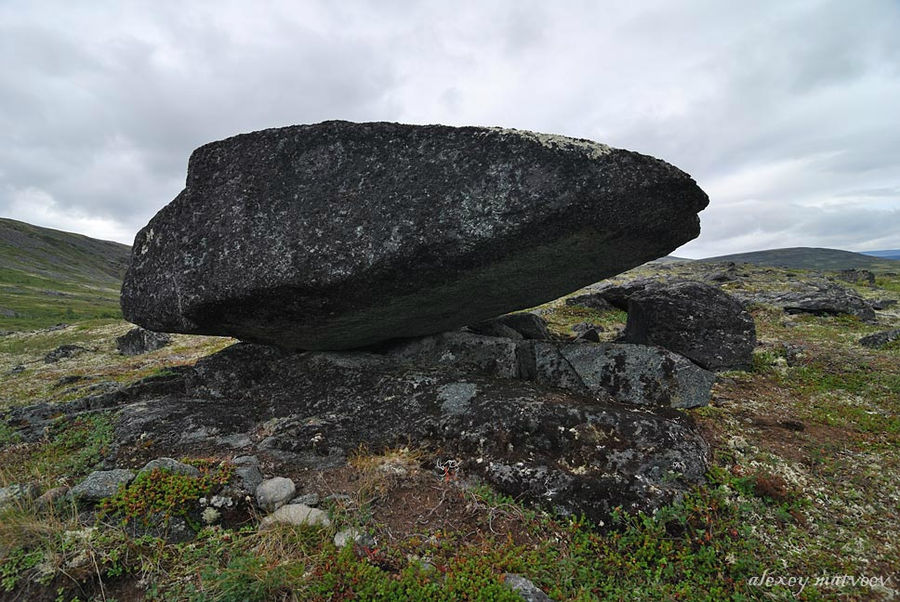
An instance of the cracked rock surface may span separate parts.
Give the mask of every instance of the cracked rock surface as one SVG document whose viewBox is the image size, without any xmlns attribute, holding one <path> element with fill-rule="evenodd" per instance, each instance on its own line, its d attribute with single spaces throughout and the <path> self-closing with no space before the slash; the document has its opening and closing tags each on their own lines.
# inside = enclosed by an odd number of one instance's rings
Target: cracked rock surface
<svg viewBox="0 0 900 602">
<path fill-rule="evenodd" d="M 201 452 L 231 455 L 254 454 L 268 462 L 317 471 L 343 466 L 349 454 L 364 444 L 372 452 L 410 444 L 458 460 L 462 473 L 487 482 L 502 492 L 568 514 L 584 514 L 596 521 L 607 521 L 613 507 L 649 511 L 677 497 L 704 478 L 707 465 L 707 446 L 688 416 L 670 408 L 623 405 L 605 394 L 586 392 L 460 366 L 417 364 L 388 355 L 365 352 L 290 352 L 242 342 L 201 360 L 194 367 L 111 394 L 88 406 L 82 401 L 56 407 L 57 413 L 116 409 L 116 440 L 110 460 L 135 449 L 154 456 Z M 23 432 L 43 429 L 41 406 L 18 413 Z M 572 343 L 570 349 L 584 354 L 592 345 Z M 564 345 L 537 341 L 519 341 L 531 345 Z"/>
</svg>

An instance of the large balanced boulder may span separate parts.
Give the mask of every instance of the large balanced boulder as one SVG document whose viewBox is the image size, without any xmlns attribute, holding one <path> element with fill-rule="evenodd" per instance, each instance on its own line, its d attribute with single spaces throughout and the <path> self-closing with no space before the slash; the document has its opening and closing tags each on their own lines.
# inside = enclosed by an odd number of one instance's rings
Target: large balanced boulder
<svg viewBox="0 0 900 602">
<path fill-rule="evenodd" d="M 650 345 L 658 345 L 682 355 L 708 370 L 748 369 L 757 340 L 754 319 L 738 300 L 716 287 L 696 281 L 687 281 L 667 285 L 648 286 L 634 291 L 628 298 L 628 317 L 623 337 L 626 342 Z"/>
<path fill-rule="evenodd" d="M 154 331 L 227 335 L 290 349 L 340 349 L 358 347 L 397 337 L 409 337 L 450 330 L 557 298 L 579 288 L 668 253 L 699 234 L 698 212 L 708 204 L 707 196 L 687 174 L 658 159 L 584 140 L 498 128 L 429 126 L 334 121 L 248 133 L 205 145 L 191 155 L 185 189 L 137 234 L 122 292 L 122 306 L 126 319 Z"/>
</svg>

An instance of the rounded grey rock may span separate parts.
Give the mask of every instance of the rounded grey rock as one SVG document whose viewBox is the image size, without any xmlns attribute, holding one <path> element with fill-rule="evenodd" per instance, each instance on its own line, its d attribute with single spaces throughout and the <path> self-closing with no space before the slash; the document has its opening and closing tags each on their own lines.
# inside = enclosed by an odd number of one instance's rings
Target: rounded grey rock
<svg viewBox="0 0 900 602">
<path fill-rule="evenodd" d="M 126 469 L 113 469 L 113 470 L 93 472 L 71 490 L 71 495 L 76 499 L 88 502 L 96 502 L 113 495 L 117 492 L 120 486 L 129 484 L 135 477 L 134 473 Z"/>
<path fill-rule="evenodd" d="M 324 511 L 306 506 L 301 504 L 289 504 L 280 507 L 271 514 L 263 518 L 260 524 L 260 529 L 264 529 L 269 527 L 274 524 L 307 525 L 326 527 L 330 526 L 331 522 L 327 515 Z"/>
<path fill-rule="evenodd" d="M 265 480 L 256 487 L 255 494 L 257 505 L 262 509 L 270 512 L 279 508 L 284 505 L 295 496 L 296 488 L 294 482 L 290 479 L 282 477 L 276 477 Z"/>
</svg>

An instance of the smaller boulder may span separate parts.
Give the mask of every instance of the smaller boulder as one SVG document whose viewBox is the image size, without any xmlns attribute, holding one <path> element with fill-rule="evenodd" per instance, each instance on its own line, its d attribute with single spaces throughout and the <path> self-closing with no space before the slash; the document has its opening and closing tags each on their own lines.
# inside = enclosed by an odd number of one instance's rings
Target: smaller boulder
<svg viewBox="0 0 900 602">
<path fill-rule="evenodd" d="M 320 502 L 320 497 L 318 493 L 312 492 L 313 493 L 308 493 L 295 497 L 291 502 L 291 504 L 300 504 L 312 507 L 318 506 Z"/>
<path fill-rule="evenodd" d="M 582 323 L 577 323 L 571 326 L 571 329 L 576 336 L 588 331 L 592 330 L 596 330 L 597 332 L 601 332 L 605 330 L 604 326 L 599 324 L 595 324 L 590 322 L 580 322 Z"/>
<path fill-rule="evenodd" d="M 601 342 L 599 330 L 595 328 L 588 328 L 590 329 L 583 330 L 578 333 L 573 342 L 578 343 L 597 343 Z"/>
<path fill-rule="evenodd" d="M 87 380 L 90 378 L 83 375 L 68 375 L 63 377 L 62 377 L 55 382 L 53 386 L 55 388 L 66 386 Z"/>
<path fill-rule="evenodd" d="M 570 297 L 565 300 L 565 305 L 583 307 L 600 311 L 607 311 L 615 308 L 599 293 L 593 292 Z"/>
<path fill-rule="evenodd" d="M 44 363 L 55 363 L 65 359 L 74 357 L 88 351 L 85 347 L 72 344 L 65 344 L 67 345 L 62 345 L 47 353 L 44 358 Z"/>
<path fill-rule="evenodd" d="M 524 338 L 520 333 L 495 319 L 467 326 L 466 330 L 473 333 L 485 336 L 505 338 L 515 340 L 523 340 Z"/>
<path fill-rule="evenodd" d="M 113 470 L 93 472 L 71 490 L 72 496 L 77 500 L 93 503 L 116 494 L 120 486 L 127 485 L 136 477 L 132 471 L 125 469 L 113 469 Z"/>
<path fill-rule="evenodd" d="M 736 269 L 736 264 L 733 262 L 710 264 L 709 266 L 710 270 L 705 272 L 701 273 L 700 277 L 706 281 L 719 283 L 732 282 L 739 279 Z"/>
<path fill-rule="evenodd" d="M 135 327 L 125 334 L 116 339 L 116 345 L 121 355 L 137 355 L 157 350 L 163 348 L 171 343 L 171 337 L 167 334 L 150 331 L 140 327 Z"/>
<path fill-rule="evenodd" d="M 270 512 L 278 509 L 283 506 L 294 497 L 296 490 L 294 482 L 290 479 L 282 477 L 275 477 L 263 481 L 256 487 L 255 494 L 257 505 L 262 509 Z"/>
<path fill-rule="evenodd" d="M 781 308 L 788 313 L 808 313 L 816 315 L 835 315 L 846 314 L 853 315 L 866 322 L 874 322 L 876 317 L 872 306 L 856 292 L 835 284 L 818 284 L 814 290 L 799 292 L 789 292 L 778 295 L 771 299 L 763 299 Z"/>
<path fill-rule="evenodd" d="M 751 364 L 752 352 L 756 345 L 755 324 L 752 317 L 737 300 L 714 286 L 699 282 L 688 281 L 665 286 L 648 287 L 631 295 L 629 299 L 627 324 L 622 338 L 625 342 L 648 345 L 658 345 L 684 356 L 707 370 L 747 369 Z"/>
<path fill-rule="evenodd" d="M 591 294 L 596 296 L 605 301 L 613 307 L 620 310 L 627 311 L 629 300 L 635 293 L 654 288 L 666 286 L 668 281 L 654 278 L 640 278 L 621 284 L 615 284 L 609 283 L 599 285 Z"/>
<path fill-rule="evenodd" d="M 324 511 L 306 506 L 301 504 L 289 504 L 280 507 L 271 514 L 263 518 L 260 524 L 260 529 L 265 529 L 270 527 L 275 524 L 304 525 L 309 525 L 327 527 L 332 523 Z"/>
<path fill-rule="evenodd" d="M 875 275 L 870 270 L 852 268 L 851 269 L 841 270 L 838 274 L 838 279 L 851 283 L 864 283 L 871 287 L 875 287 Z"/>
<path fill-rule="evenodd" d="M 859 340 L 859 344 L 865 347 L 872 348 L 880 348 L 900 338 L 900 329 L 894 329 L 878 332 L 864 337 Z"/>
<path fill-rule="evenodd" d="M 521 312 L 504 315 L 494 320 L 504 325 L 519 333 L 525 340 L 548 340 L 552 338 L 546 321 L 540 316 L 534 313 L 528 312 Z"/>
<path fill-rule="evenodd" d="M 871 300 L 870 304 L 874 310 L 884 310 L 897 305 L 898 301 L 894 299 L 881 298 L 883 299 L 879 299 Z"/>
</svg>

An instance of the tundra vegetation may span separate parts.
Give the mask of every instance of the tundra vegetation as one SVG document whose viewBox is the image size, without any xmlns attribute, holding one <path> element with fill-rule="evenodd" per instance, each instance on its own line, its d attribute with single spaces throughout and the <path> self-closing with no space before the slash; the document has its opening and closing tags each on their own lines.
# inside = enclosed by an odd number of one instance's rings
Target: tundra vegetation
<svg viewBox="0 0 900 602">
<path fill-rule="evenodd" d="M 872 350 L 857 344 L 862 336 L 900 325 L 897 306 L 878 312 L 878 325 L 848 316 L 791 315 L 763 303 L 750 305 L 759 340 L 750 370 L 719 373 L 710 406 L 689 410 L 712 445 L 708 482 L 651 515 L 616 512 L 610 524 L 594 524 L 580 517 L 564 517 L 501 495 L 443 460 L 440 451 L 402 447 L 374 453 L 361 446 L 344 466 L 316 485 L 332 524 L 327 527 L 280 525 L 258 530 L 259 516 L 250 511 L 239 524 L 224 528 L 196 516 L 197 498 L 211 495 L 233 476 L 232 457 L 208 457 L 201 448 L 183 461 L 198 468 L 198 477 L 157 470 L 146 473 L 100 504 L 100 512 L 88 515 L 64 494 L 51 501 L 31 495 L 14 496 L 0 507 L 0 600 L 323 600 L 346 599 L 421 600 L 519 600 L 504 582 L 508 573 L 523 575 L 555 600 L 605 600 L 890 599 L 900 586 L 900 342 Z M 131 327 L 119 318 L 85 312 L 50 331 L 60 316 L 27 311 L 43 294 L 17 296 L 17 313 L 36 316 L 13 323 L 15 331 L 0 338 L 0 412 L 44 400 L 56 404 L 175 370 L 232 343 L 229 339 L 175 334 L 172 345 L 140 356 L 117 354 L 114 341 Z M 38 441 L 22 441 L 14 424 L 0 422 L 0 487 L 23 485 L 37 494 L 76 483 L 103 464 L 116 444 L 112 411 L 99 410 L 56 421 Z M 625 312 L 568 306 L 559 301 L 540 307 L 556 334 L 573 335 L 572 327 L 588 322 L 610 339 L 625 325 Z M 778 281 L 812 278 L 803 270 L 746 267 L 746 277 L 721 288 L 767 291 Z M 141 521 L 185 517 L 196 536 L 176 543 L 140 527 Z M 879 274 L 875 285 L 845 283 L 867 298 L 900 298 L 900 276 Z M 694 264 L 646 265 L 616 279 L 663 273 L 692 277 Z M 77 345 L 86 351 L 50 364 L 45 354 L 62 345 Z M 334 534 L 350 527 L 368 536 L 343 547 L 335 546 Z M 821 581 L 823 575 L 874 579 Z M 53 284 L 18 282 L 23 291 Z"/>
</svg>

